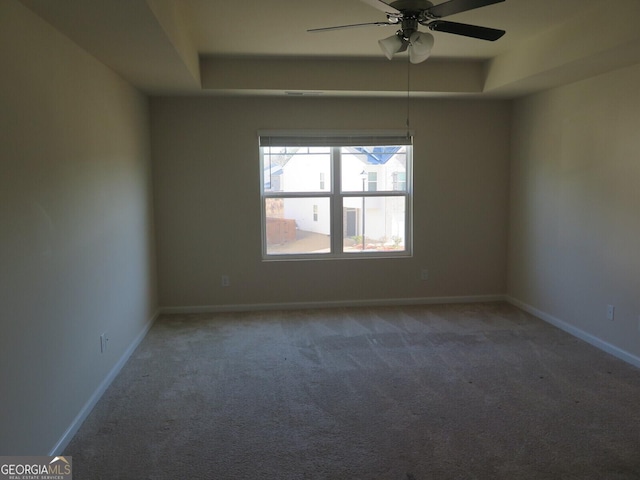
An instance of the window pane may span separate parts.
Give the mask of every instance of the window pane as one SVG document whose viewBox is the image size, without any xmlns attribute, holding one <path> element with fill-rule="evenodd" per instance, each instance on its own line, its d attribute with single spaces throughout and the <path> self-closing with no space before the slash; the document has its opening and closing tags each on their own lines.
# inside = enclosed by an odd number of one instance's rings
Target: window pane
<svg viewBox="0 0 640 480">
<path fill-rule="evenodd" d="M 403 146 L 379 146 L 377 147 L 345 147 L 341 148 L 342 180 L 341 190 L 345 192 L 372 191 L 406 191 L 406 180 L 407 148 Z M 405 180 L 400 182 L 399 178 Z"/>
<path fill-rule="evenodd" d="M 348 253 L 384 251 L 405 251 L 405 217 L 406 200 L 404 196 L 389 196 L 385 197 L 348 197 L 343 199 L 343 252 Z"/>
<path fill-rule="evenodd" d="M 330 198 L 308 197 L 310 198 L 265 198 L 266 226 L 266 242 L 267 254 L 272 255 L 305 254 L 314 253 L 330 253 Z"/>
<path fill-rule="evenodd" d="M 323 179 L 330 178 L 331 153 L 329 147 L 263 147 L 261 151 L 263 156 L 263 187 L 265 192 L 330 192 L 330 185 Z"/>
</svg>

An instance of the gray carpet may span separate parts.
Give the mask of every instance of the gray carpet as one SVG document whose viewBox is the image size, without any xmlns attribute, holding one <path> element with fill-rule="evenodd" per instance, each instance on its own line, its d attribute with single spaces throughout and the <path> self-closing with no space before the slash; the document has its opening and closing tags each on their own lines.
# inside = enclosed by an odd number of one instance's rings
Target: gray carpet
<svg viewBox="0 0 640 480">
<path fill-rule="evenodd" d="M 640 479 L 640 371 L 505 303 L 161 316 L 70 444 L 64 455 L 73 455 L 74 479 L 376 479 L 402 480 L 461 479 Z"/>
</svg>

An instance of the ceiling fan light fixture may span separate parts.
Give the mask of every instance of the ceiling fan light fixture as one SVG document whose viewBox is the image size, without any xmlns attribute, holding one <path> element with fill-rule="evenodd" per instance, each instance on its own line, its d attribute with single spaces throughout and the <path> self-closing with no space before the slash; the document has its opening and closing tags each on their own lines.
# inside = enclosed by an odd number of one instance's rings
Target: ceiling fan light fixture
<svg viewBox="0 0 640 480">
<path fill-rule="evenodd" d="M 430 56 L 432 48 L 434 44 L 434 37 L 429 33 L 415 31 L 410 37 L 409 56 L 410 62 L 415 64 L 423 62 Z"/>
<path fill-rule="evenodd" d="M 402 40 L 399 35 L 395 34 L 394 35 L 378 41 L 380 47 L 383 52 L 388 59 L 391 60 L 394 54 L 399 52 L 402 48 L 403 44 Z"/>
</svg>

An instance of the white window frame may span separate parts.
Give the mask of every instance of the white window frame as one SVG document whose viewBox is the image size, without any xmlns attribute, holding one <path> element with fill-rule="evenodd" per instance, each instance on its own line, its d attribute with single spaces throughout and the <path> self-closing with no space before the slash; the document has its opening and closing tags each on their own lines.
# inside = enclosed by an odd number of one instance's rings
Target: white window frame
<svg viewBox="0 0 640 480">
<path fill-rule="evenodd" d="M 359 259 L 386 258 L 395 257 L 404 258 L 413 256 L 413 132 L 402 131 L 282 131 L 258 131 L 261 216 L 261 240 L 262 258 L 266 261 Z M 267 250 L 265 205 L 268 198 L 329 198 L 331 221 L 330 228 L 330 253 L 268 254 Z M 363 198 L 382 197 L 405 197 L 405 248 L 401 251 L 379 251 L 343 252 L 343 199 L 351 197 Z M 272 146 L 331 146 L 331 165 L 329 177 L 325 180 L 329 185 L 329 191 L 296 192 L 264 191 L 264 159 L 261 148 Z M 341 148 L 345 146 L 388 146 L 391 145 L 407 145 L 406 170 L 406 190 L 366 191 L 341 191 Z"/>
</svg>

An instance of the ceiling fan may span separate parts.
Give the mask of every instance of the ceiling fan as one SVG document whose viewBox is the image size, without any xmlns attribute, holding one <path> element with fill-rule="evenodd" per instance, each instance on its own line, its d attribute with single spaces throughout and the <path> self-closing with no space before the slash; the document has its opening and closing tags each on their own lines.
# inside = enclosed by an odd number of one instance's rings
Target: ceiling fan
<svg viewBox="0 0 640 480">
<path fill-rule="evenodd" d="M 478 8 L 505 1 L 506 0 L 450 0 L 435 6 L 428 0 L 397 0 L 393 1 L 373 0 L 360 0 L 386 13 L 387 21 L 363 23 L 312 29 L 306 31 L 311 32 L 323 32 L 341 29 L 369 26 L 400 26 L 399 30 L 393 35 L 378 42 L 386 57 L 391 60 L 394 54 L 408 50 L 411 63 L 420 63 L 429 57 L 434 41 L 433 37 L 430 33 L 418 31 L 419 25 L 426 26 L 429 30 L 448 33 L 490 41 L 496 41 L 504 35 L 506 31 L 490 28 L 442 20 L 441 18 Z"/>
</svg>

